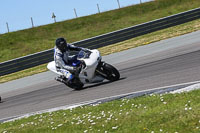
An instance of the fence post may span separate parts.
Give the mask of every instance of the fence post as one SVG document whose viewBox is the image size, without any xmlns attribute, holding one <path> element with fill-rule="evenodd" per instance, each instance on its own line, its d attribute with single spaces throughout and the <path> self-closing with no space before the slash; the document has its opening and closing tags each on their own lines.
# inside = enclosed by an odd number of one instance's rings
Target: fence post
<svg viewBox="0 0 200 133">
<path fill-rule="evenodd" d="M 32 27 L 33 29 L 34 25 L 32 17 L 31 18 Z"/>
<path fill-rule="evenodd" d="M 56 17 L 54 13 L 52 15 L 52 19 L 53 17 L 55 24 L 56 22 Z"/>
<path fill-rule="evenodd" d="M 117 0 L 119 8 L 120 8 L 120 4 L 119 0 Z"/>
<path fill-rule="evenodd" d="M 98 5 L 97 3 L 98 13 L 100 13 L 99 3 Z"/>
<path fill-rule="evenodd" d="M 9 29 L 8 22 L 6 22 L 8 32 L 9 34 Z"/>
<path fill-rule="evenodd" d="M 76 9 L 74 7 L 74 11 L 76 18 L 78 17 L 77 14 Z"/>
</svg>

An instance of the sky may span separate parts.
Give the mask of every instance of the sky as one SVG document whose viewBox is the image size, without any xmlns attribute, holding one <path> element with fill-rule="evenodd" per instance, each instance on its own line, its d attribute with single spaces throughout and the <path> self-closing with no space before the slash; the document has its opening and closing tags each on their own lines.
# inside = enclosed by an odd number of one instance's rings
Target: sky
<svg viewBox="0 0 200 133">
<path fill-rule="evenodd" d="M 34 26 L 39 26 L 54 23 L 54 19 L 52 17 L 52 13 L 54 13 L 56 17 L 57 22 L 75 18 L 74 8 L 75 8 L 77 13 L 78 17 L 83 16 L 94 14 L 98 12 L 97 4 L 98 4 L 101 12 L 119 8 L 118 3 L 118 1 L 119 1 L 121 7 L 125 7 L 126 6 L 140 3 L 140 0 L 72 0 L 71 1 L 67 0 L 0 0 L 0 34 L 2 34 L 8 32 L 6 23 L 8 23 L 9 30 L 10 32 L 24 29 L 31 28 L 32 27 L 31 18 L 32 16 Z M 141 0 L 142 2 L 151 1 L 149 0 Z"/>
</svg>

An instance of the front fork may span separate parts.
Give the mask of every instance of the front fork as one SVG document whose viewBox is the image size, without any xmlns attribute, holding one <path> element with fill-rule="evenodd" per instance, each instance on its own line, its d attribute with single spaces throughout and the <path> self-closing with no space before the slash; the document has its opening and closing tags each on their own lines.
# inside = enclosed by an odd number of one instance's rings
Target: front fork
<svg viewBox="0 0 200 133">
<path fill-rule="evenodd" d="M 96 75 L 100 75 L 104 78 L 106 78 L 108 76 L 104 73 L 103 69 L 103 65 L 104 67 L 105 62 L 100 61 L 95 71 L 96 73 Z"/>
</svg>

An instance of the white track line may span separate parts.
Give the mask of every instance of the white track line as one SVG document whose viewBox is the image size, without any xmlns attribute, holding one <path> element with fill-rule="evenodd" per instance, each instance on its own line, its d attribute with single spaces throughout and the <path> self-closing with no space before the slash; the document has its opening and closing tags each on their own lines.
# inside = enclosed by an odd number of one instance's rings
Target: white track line
<svg viewBox="0 0 200 133">
<path fill-rule="evenodd" d="M 70 105 L 67 105 L 53 108 L 39 111 L 29 113 L 21 115 L 9 117 L 7 118 L 0 119 L 0 121 L 7 122 L 17 120 L 22 118 L 26 118 L 33 115 L 45 113 L 50 112 L 54 112 L 54 111 L 70 109 L 85 105 L 88 105 L 94 103 L 101 103 L 101 101 L 106 100 L 112 99 L 110 100 L 112 100 L 124 97 L 127 96 L 134 95 L 136 95 L 132 97 L 135 97 L 140 96 L 145 94 L 154 93 L 158 91 L 170 89 L 174 87 L 188 85 L 190 86 L 188 87 L 183 88 L 183 90 L 194 90 L 190 88 L 196 88 L 196 89 L 200 88 L 200 81 L 196 81 L 192 82 L 184 83 L 173 85 L 167 86 L 156 88 L 140 91 L 128 93 L 123 94 L 119 95 L 112 96 L 98 99 L 87 101 Z M 176 92 L 176 90 L 175 88 L 173 92 L 170 93 Z M 182 90 L 181 88 L 180 90 Z M 178 90 L 177 91 L 178 93 Z"/>
</svg>

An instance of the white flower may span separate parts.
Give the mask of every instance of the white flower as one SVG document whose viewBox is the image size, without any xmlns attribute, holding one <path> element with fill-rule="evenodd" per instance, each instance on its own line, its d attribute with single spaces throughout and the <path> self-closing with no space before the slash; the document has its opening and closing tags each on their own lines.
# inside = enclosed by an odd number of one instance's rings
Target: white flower
<svg viewBox="0 0 200 133">
<path fill-rule="evenodd" d="M 109 132 L 107 131 L 105 131 L 105 133 Z"/>
<path fill-rule="evenodd" d="M 119 118 L 114 119 L 117 121 L 118 119 Z"/>
<path fill-rule="evenodd" d="M 185 108 L 185 110 L 188 110 L 188 108 Z"/>
<path fill-rule="evenodd" d="M 160 129 L 160 133 L 161 132 L 164 130 Z"/>
<path fill-rule="evenodd" d="M 200 124 L 200 119 L 199 122 Z"/>
<path fill-rule="evenodd" d="M 101 119 L 101 117 L 97 117 L 96 119 Z"/>
<path fill-rule="evenodd" d="M 163 102 L 163 104 L 167 104 L 167 102 Z"/>
<path fill-rule="evenodd" d="M 64 124 L 59 124 L 58 127 L 62 126 Z"/>
<path fill-rule="evenodd" d="M 3 131 L 3 133 L 7 133 L 7 131 Z"/>
<path fill-rule="evenodd" d="M 51 122 L 51 124 L 54 124 L 54 122 Z"/>
<path fill-rule="evenodd" d="M 188 101 L 189 104 L 191 101 Z"/>
<path fill-rule="evenodd" d="M 189 107 L 189 110 L 192 110 L 192 107 Z"/>
<path fill-rule="evenodd" d="M 185 108 L 186 107 L 189 105 L 185 104 Z"/>
<path fill-rule="evenodd" d="M 104 112 L 104 111 L 102 111 L 101 113 L 103 116 Z"/>
<path fill-rule="evenodd" d="M 118 127 L 117 125 L 116 127 L 112 127 L 112 129 L 117 129 Z"/>
<path fill-rule="evenodd" d="M 21 127 L 24 127 L 24 124 L 21 124 Z"/>
<path fill-rule="evenodd" d="M 97 123 L 94 122 L 92 123 L 91 124 L 91 125 L 95 125 Z"/>
<path fill-rule="evenodd" d="M 151 131 L 151 133 L 154 133 L 154 131 Z"/>
<path fill-rule="evenodd" d="M 85 133 L 89 130 L 85 130 L 84 133 Z"/>
</svg>

